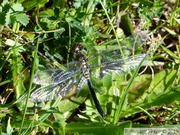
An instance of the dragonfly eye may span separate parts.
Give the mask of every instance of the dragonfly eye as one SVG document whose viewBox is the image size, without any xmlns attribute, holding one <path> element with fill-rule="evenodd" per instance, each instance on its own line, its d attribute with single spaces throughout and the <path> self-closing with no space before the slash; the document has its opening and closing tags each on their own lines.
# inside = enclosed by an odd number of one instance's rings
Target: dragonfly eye
<svg viewBox="0 0 180 135">
<path fill-rule="evenodd" d="M 83 45 L 76 43 L 75 43 L 72 48 L 72 49 L 74 53 L 75 54 L 76 54 L 80 53 L 83 49 Z"/>
</svg>

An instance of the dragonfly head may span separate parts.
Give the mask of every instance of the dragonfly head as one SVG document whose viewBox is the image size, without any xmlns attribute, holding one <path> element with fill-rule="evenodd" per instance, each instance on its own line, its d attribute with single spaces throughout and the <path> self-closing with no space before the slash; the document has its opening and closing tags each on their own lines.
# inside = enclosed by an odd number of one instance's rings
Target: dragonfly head
<svg viewBox="0 0 180 135">
<path fill-rule="evenodd" d="M 84 50 L 83 45 L 76 43 L 74 44 L 73 45 L 72 49 L 74 56 L 75 57 L 77 57 L 75 58 L 82 56 L 83 54 L 83 48 Z"/>
</svg>

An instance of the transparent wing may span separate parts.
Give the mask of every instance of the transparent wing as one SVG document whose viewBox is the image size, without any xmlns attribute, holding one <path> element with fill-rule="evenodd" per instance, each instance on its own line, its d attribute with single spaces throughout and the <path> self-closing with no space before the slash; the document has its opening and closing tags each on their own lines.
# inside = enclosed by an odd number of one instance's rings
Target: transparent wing
<svg viewBox="0 0 180 135">
<path fill-rule="evenodd" d="M 99 67 L 99 73 L 98 71 L 99 75 L 98 75 L 101 79 L 105 74 L 110 75 L 112 72 L 118 74 L 118 75 L 122 75 L 127 73 L 131 71 L 136 68 L 139 64 L 146 56 L 146 54 L 136 54 L 138 55 L 128 56 L 130 57 L 121 58 L 121 57 L 117 59 L 117 58 L 113 60 L 109 60 L 109 58 L 105 57 L 107 56 L 101 58 L 101 57 L 100 55 L 99 62 L 100 60 L 99 64 L 97 64 L 98 62 L 96 64 L 92 64 L 91 67 L 92 73 L 94 74 L 97 70 Z"/>
<path fill-rule="evenodd" d="M 147 55 L 145 54 L 138 54 L 142 52 L 142 45 L 144 41 L 141 41 L 141 37 L 143 37 L 138 35 L 134 38 L 130 38 L 126 40 L 122 40 L 124 41 L 120 44 L 122 45 L 121 47 L 123 54 L 121 53 L 120 48 L 115 41 L 114 45 L 106 45 L 106 44 L 99 46 L 97 46 L 95 50 L 92 46 L 87 46 L 87 48 L 90 52 L 90 57 L 88 57 L 88 62 L 91 68 L 93 75 L 97 70 L 99 67 L 99 72 L 100 77 L 102 77 L 106 74 L 111 74 L 111 72 L 117 73 L 117 74 L 121 75 L 127 73 L 132 70 L 135 69 L 144 58 Z M 148 59 L 144 60 L 147 61 L 147 60 Z"/>
<path fill-rule="evenodd" d="M 78 68 L 74 67 L 67 70 L 68 71 L 63 71 L 59 69 L 50 69 L 38 72 L 38 74 L 36 75 L 34 80 L 36 84 L 44 85 L 32 92 L 30 99 L 34 102 L 40 102 L 52 100 L 57 98 L 58 97 L 67 97 L 72 95 L 78 92 L 87 86 L 87 80 L 82 76 L 80 68 Z M 100 68 L 101 74 L 100 78 L 101 77 L 112 72 L 119 74 L 124 74 L 132 70 L 138 66 L 140 62 L 144 59 L 145 55 L 146 54 L 138 54 L 140 55 L 136 55 L 128 57 L 124 59 L 119 59 L 111 61 L 102 62 Z M 93 69 L 93 64 L 92 67 Z"/>
<path fill-rule="evenodd" d="M 121 61 L 121 59 L 128 59 L 127 57 L 137 54 L 141 54 L 143 50 L 143 48 L 142 47 L 148 38 L 148 34 L 149 33 L 140 31 L 141 32 L 136 32 L 135 36 L 133 36 L 127 37 L 122 40 L 118 41 L 120 42 L 120 47 L 117 43 L 117 40 L 112 40 L 105 42 L 100 45 L 94 46 L 90 45 L 86 45 L 85 47 L 88 51 L 90 55 L 89 56 L 91 57 L 88 57 L 89 61 L 88 61 L 90 65 L 97 65 L 94 63 L 99 63 L 99 64 L 108 62 L 109 61 L 115 61 L 113 60 Z M 123 51 L 123 55 L 122 53 Z"/>
<path fill-rule="evenodd" d="M 115 73 L 119 75 L 127 73 L 131 71 L 137 67 L 138 67 L 138 66 L 142 60 L 146 57 L 146 54 L 139 54 L 131 56 L 121 59 L 118 59 L 110 61 L 109 61 L 102 63 L 101 68 L 100 66 L 101 73 L 101 77 L 107 74 L 110 74 L 111 72 Z"/>
<path fill-rule="evenodd" d="M 58 84 L 53 84 L 45 86 L 43 86 L 39 88 L 32 92 L 31 96 L 30 97 L 31 101 L 36 102 L 40 102 L 52 100 L 57 98 L 58 97 L 63 97 L 71 91 L 72 87 L 75 82 L 76 81 L 72 79 L 70 80 L 67 81 L 67 80 L 62 83 Z"/>
<path fill-rule="evenodd" d="M 60 69 L 50 69 L 38 71 L 35 76 L 33 80 L 33 83 L 39 85 L 45 85 L 58 84 L 64 81 L 65 81 L 76 74 L 78 74 L 80 71 L 79 65 L 80 63 L 76 61 L 72 61 L 74 62 L 70 62 L 63 66 L 67 69 L 64 71 Z"/>
<path fill-rule="evenodd" d="M 45 85 L 39 88 L 32 92 L 31 96 L 30 97 L 31 101 L 35 102 L 39 102 L 48 101 L 55 99 L 59 97 L 63 97 L 62 98 L 70 96 L 78 92 L 84 88 L 87 84 L 86 79 L 80 74 L 75 75 L 77 76 L 72 76 L 67 78 L 63 80 L 60 80 L 59 83 L 52 84 L 54 83 L 47 85 Z M 67 75 L 67 72 L 63 72 L 63 73 Z M 73 74 L 68 74 L 71 75 Z M 79 78 L 81 79 L 78 79 Z"/>
<path fill-rule="evenodd" d="M 67 64 L 66 65 L 71 69 L 67 69 L 67 71 L 64 71 L 60 69 L 49 69 L 41 71 L 40 71 L 35 75 L 34 82 L 35 84 L 42 85 L 41 87 L 32 92 L 31 96 L 30 97 L 31 101 L 35 102 L 39 102 L 52 100 L 57 98 L 58 97 L 65 97 L 70 96 L 76 93 L 82 89 L 87 85 L 86 80 L 82 75 L 80 71 L 81 71 L 79 67 L 77 67 L 77 64 L 79 64 L 79 62 L 71 62 Z"/>
</svg>

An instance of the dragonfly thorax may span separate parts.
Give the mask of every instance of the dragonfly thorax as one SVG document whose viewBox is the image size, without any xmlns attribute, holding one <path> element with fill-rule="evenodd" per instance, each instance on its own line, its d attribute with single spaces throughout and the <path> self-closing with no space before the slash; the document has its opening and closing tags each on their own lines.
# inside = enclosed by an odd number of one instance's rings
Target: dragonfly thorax
<svg viewBox="0 0 180 135">
<path fill-rule="evenodd" d="M 75 43 L 77 44 L 74 44 L 72 49 L 74 52 L 73 53 L 75 58 L 79 61 L 80 61 L 81 64 L 80 68 L 81 66 L 81 71 L 83 75 L 86 79 L 89 79 L 90 70 L 90 66 L 88 64 L 88 60 L 83 52 L 83 45 L 79 44 Z"/>
</svg>

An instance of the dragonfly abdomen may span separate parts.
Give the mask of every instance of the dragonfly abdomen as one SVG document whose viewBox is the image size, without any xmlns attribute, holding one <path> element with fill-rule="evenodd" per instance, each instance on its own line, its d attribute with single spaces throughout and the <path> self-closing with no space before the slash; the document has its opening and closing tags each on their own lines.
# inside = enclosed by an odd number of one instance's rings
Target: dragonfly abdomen
<svg viewBox="0 0 180 135">
<path fill-rule="evenodd" d="M 90 90 L 90 92 L 92 96 L 94 103 L 97 109 L 101 116 L 105 119 L 106 117 L 102 109 L 95 93 L 93 89 L 92 85 L 90 81 L 90 66 L 88 65 L 87 58 L 83 57 L 81 61 L 82 61 L 81 66 L 82 73 L 85 78 L 87 81 L 88 86 Z"/>
</svg>

